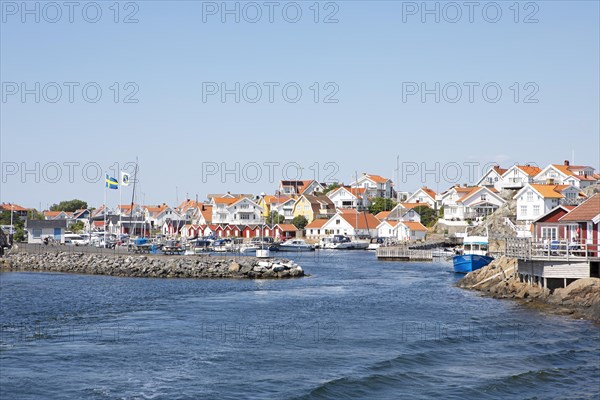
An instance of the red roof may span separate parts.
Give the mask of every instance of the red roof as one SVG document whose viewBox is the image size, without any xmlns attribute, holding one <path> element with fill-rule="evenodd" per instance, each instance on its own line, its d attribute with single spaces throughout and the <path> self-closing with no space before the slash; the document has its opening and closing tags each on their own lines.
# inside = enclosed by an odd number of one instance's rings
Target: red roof
<svg viewBox="0 0 600 400">
<path fill-rule="evenodd" d="M 356 214 L 352 215 L 347 213 L 338 214 L 355 229 L 375 229 L 379 225 L 381 221 L 371 214 L 367 212 L 362 212 L 357 215 Z"/>
<path fill-rule="evenodd" d="M 411 230 L 414 231 L 427 231 L 427 228 L 419 222 L 413 221 L 415 222 L 401 222 L 405 225 Z"/>
<path fill-rule="evenodd" d="M 598 193 L 581 204 L 560 219 L 560 222 L 569 222 L 592 221 L 600 216 L 600 193 Z"/>
<path fill-rule="evenodd" d="M 277 225 L 282 231 L 287 232 L 292 231 L 294 232 L 298 230 L 293 224 L 279 224 Z"/>
<path fill-rule="evenodd" d="M 27 211 L 28 209 L 21 206 L 17 204 L 11 203 L 4 203 L 0 204 L 0 209 L 6 211 L 12 211 L 10 210 L 19 211 Z"/>
<path fill-rule="evenodd" d="M 317 229 L 323 227 L 324 224 L 328 222 L 328 220 L 326 219 L 315 219 L 317 220 L 313 220 L 312 222 L 305 226 L 305 229 Z"/>
</svg>

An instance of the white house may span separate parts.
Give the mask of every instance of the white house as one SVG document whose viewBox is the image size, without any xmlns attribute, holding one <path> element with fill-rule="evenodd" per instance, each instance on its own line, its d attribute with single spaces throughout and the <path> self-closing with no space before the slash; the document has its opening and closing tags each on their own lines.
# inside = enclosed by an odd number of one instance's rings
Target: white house
<svg viewBox="0 0 600 400">
<path fill-rule="evenodd" d="M 393 183 L 390 179 L 377 175 L 363 173 L 363 175 L 349 185 L 353 188 L 361 188 L 365 189 L 365 195 L 369 198 L 377 197 L 388 198 L 395 198 L 395 192 L 393 188 Z"/>
<path fill-rule="evenodd" d="M 593 167 L 585 166 L 574 166 L 570 165 L 569 161 L 565 161 L 562 165 L 558 164 L 552 164 L 543 169 L 540 173 L 536 175 L 534 179 L 536 183 L 542 184 L 569 185 L 581 188 L 587 187 L 597 182 L 597 179 L 594 174 L 595 171 Z"/>
<path fill-rule="evenodd" d="M 33 220 L 27 219 L 26 221 L 25 228 L 27 229 L 28 235 L 27 239 L 29 243 L 42 243 L 46 237 L 60 243 L 64 243 L 64 237 L 67 226 L 67 220 L 63 218 L 64 219 L 48 220 Z"/>
<path fill-rule="evenodd" d="M 150 225 L 152 229 L 157 229 L 163 227 L 167 220 L 183 220 L 179 214 L 169 206 L 165 204 L 154 206 L 148 205 L 142 207 L 142 211 L 144 218 Z"/>
<path fill-rule="evenodd" d="M 377 218 L 381 220 L 399 221 L 403 221 L 420 222 L 421 218 L 420 214 L 412 208 L 406 208 L 403 203 L 399 203 L 390 211 L 383 211 L 376 215 Z"/>
<path fill-rule="evenodd" d="M 263 212 L 263 208 L 258 204 L 252 200 L 246 197 L 239 198 L 217 197 L 212 198 L 212 224 L 235 224 L 233 225 L 243 224 L 247 225 L 260 224 L 264 223 Z"/>
<path fill-rule="evenodd" d="M 377 235 L 379 238 L 398 239 L 399 235 L 398 234 L 398 229 L 399 221 L 387 220 L 383 220 L 377 227 Z"/>
<path fill-rule="evenodd" d="M 395 239 L 401 241 L 410 241 L 423 240 L 426 238 L 427 228 L 419 222 L 403 221 L 393 221 L 387 220 L 380 223 L 377 228 L 378 237 L 382 238 Z"/>
<path fill-rule="evenodd" d="M 327 193 L 327 197 L 332 201 L 337 209 L 341 208 L 364 209 L 369 206 L 370 203 L 366 197 L 365 193 L 367 189 L 363 187 L 355 188 L 357 187 L 342 186 Z"/>
<path fill-rule="evenodd" d="M 514 165 L 507 169 L 503 176 L 498 188 L 496 185 L 497 190 L 506 189 L 519 189 L 529 183 L 534 183 L 534 179 L 541 171 L 540 167 L 529 165 Z"/>
<path fill-rule="evenodd" d="M 481 186 L 492 187 L 498 190 L 501 190 L 502 178 L 503 174 L 508 170 L 503 168 L 502 168 L 497 165 L 495 165 L 488 170 L 480 179 L 474 186 Z"/>
<path fill-rule="evenodd" d="M 279 193 L 283 195 L 289 195 L 287 196 L 306 194 L 311 195 L 317 192 L 321 192 L 325 189 L 320 183 L 314 180 L 281 180 L 279 187 Z"/>
<path fill-rule="evenodd" d="M 380 222 L 375 216 L 367 212 L 359 212 L 347 210 L 339 212 L 328 220 L 321 228 L 321 234 L 328 235 L 342 235 L 375 238 L 377 235 L 377 228 Z"/>
<path fill-rule="evenodd" d="M 437 194 L 432 190 L 426 187 L 422 187 L 416 191 L 411 195 L 410 195 L 406 201 L 406 203 L 422 203 L 427 204 L 431 208 L 437 208 L 437 199 L 436 201 Z"/>
<path fill-rule="evenodd" d="M 444 220 L 461 220 L 482 218 L 492 213 L 506 202 L 499 196 L 496 189 L 484 186 L 464 188 L 459 187 L 451 188 L 443 198 Z M 465 193 L 464 189 L 468 189 Z"/>
<path fill-rule="evenodd" d="M 577 187 L 566 185 L 554 185 L 528 184 L 516 193 L 515 197 L 517 210 L 517 221 L 524 221 L 529 223 L 552 210 L 559 205 L 563 204 L 576 203 L 578 199 L 583 197 Z"/>
<path fill-rule="evenodd" d="M 398 236 L 401 241 L 406 241 L 425 240 L 427 233 L 427 228 L 419 222 L 401 221 L 399 224 L 398 232 Z"/>
<path fill-rule="evenodd" d="M 319 239 L 326 236 L 323 226 L 330 220 L 326 219 L 316 219 L 311 222 L 305 226 L 304 232 L 307 239 Z"/>
</svg>

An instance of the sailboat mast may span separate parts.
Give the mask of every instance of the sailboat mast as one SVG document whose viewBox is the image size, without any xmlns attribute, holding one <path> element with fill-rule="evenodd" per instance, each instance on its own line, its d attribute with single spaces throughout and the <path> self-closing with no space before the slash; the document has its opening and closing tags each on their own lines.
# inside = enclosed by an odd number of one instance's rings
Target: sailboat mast
<svg viewBox="0 0 600 400">
<path fill-rule="evenodd" d="M 134 178 L 133 183 L 132 196 L 130 214 L 130 227 L 133 223 L 133 211 L 135 196 L 135 192 L 137 180 L 138 162 L 137 156 L 136 158 L 136 163 L 134 171 Z M 135 228 L 134 231 L 135 233 Z"/>
</svg>

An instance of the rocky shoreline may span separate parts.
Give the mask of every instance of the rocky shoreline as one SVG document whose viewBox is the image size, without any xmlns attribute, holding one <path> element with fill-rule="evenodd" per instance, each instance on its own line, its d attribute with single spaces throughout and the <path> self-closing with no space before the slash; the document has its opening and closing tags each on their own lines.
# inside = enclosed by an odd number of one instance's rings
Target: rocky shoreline
<svg viewBox="0 0 600 400">
<path fill-rule="evenodd" d="M 468 274 L 457 283 L 458 287 L 467 289 L 476 290 L 495 298 L 506 299 L 515 299 L 540 310 L 562 315 L 570 315 L 576 318 L 584 318 L 600 323 L 600 278 L 590 278 L 580 279 L 570 284 L 565 288 L 552 291 L 520 282 L 516 270 L 517 260 L 503 256 L 485 267 Z"/>
<path fill-rule="evenodd" d="M 38 254 L 16 253 L 0 259 L 0 271 L 48 272 L 82 274 L 106 275 L 122 277 L 177 278 L 220 278 L 243 279 L 272 279 L 293 278 L 305 276 L 303 269 L 295 263 L 286 259 L 260 259 L 253 257 L 194 256 L 173 256 L 117 255 L 51 252 Z"/>
</svg>

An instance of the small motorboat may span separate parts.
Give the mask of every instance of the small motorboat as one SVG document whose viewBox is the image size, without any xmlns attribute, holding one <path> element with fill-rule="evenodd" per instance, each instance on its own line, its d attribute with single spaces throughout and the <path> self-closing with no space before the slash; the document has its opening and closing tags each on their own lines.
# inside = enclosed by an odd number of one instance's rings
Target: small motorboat
<svg viewBox="0 0 600 400">
<path fill-rule="evenodd" d="M 352 240 L 348 237 L 343 235 L 335 235 L 329 238 L 324 238 L 323 242 L 322 247 L 326 249 L 349 250 L 363 250 L 369 248 L 369 242 L 367 241 Z"/>
<path fill-rule="evenodd" d="M 466 236 L 463 241 L 463 249 L 462 254 L 458 254 L 453 257 L 454 272 L 465 274 L 484 267 L 494 260 L 494 258 L 489 256 L 488 249 L 488 236 Z"/>
<path fill-rule="evenodd" d="M 315 247 L 307 243 L 301 239 L 291 239 L 285 242 L 284 242 L 279 245 L 278 251 L 287 252 L 293 252 L 314 251 Z"/>
</svg>

